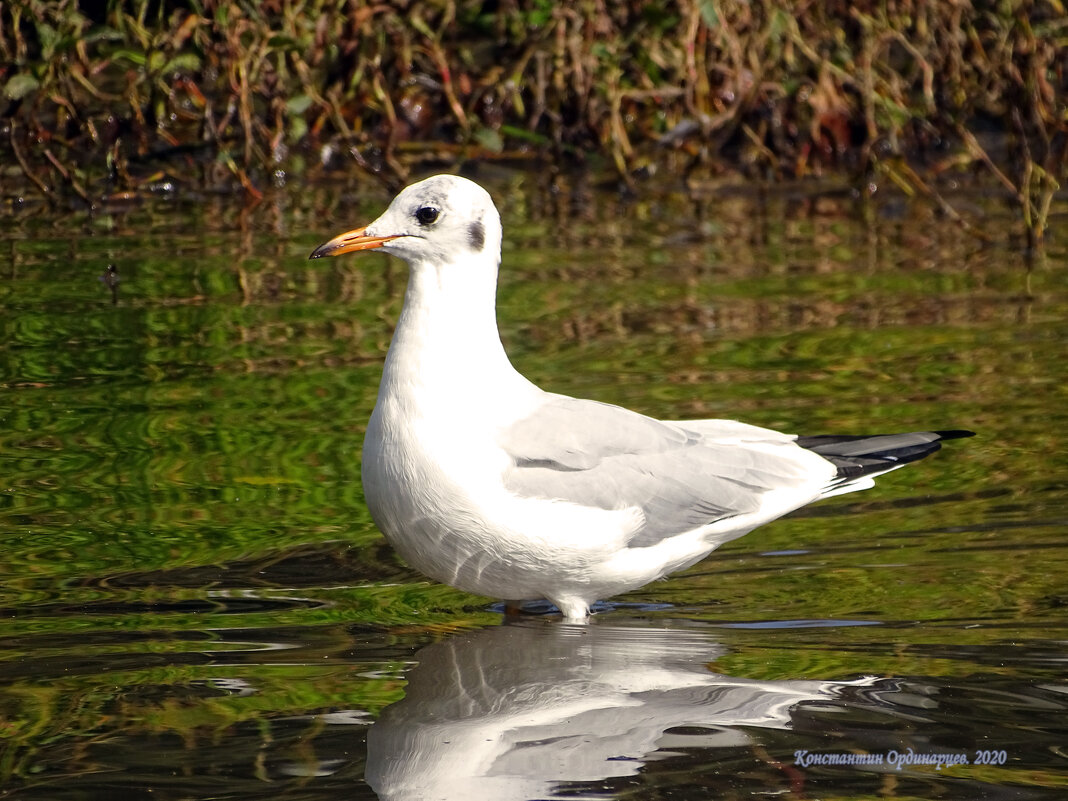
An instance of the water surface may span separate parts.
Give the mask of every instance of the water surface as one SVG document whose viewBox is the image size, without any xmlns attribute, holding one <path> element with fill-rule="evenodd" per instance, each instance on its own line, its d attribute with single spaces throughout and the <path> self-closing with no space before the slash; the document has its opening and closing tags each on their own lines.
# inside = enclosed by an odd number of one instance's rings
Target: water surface
<svg viewBox="0 0 1068 801">
<path fill-rule="evenodd" d="M 1047 251 L 1032 259 L 1004 236 L 987 245 L 920 204 L 889 196 L 860 200 L 832 187 L 651 189 L 638 200 L 577 182 L 551 190 L 529 173 L 485 174 L 502 210 L 507 231 L 499 297 L 502 335 L 518 369 L 548 389 L 626 405 L 657 417 L 726 417 L 807 434 L 965 427 L 980 433 L 859 493 L 817 504 L 736 541 L 686 572 L 613 601 L 586 627 L 563 626 L 549 614 L 505 625 L 491 601 L 428 582 L 396 558 L 369 520 L 358 481 L 360 444 L 407 271 L 380 253 L 307 263 L 313 246 L 378 214 L 390 198 L 373 187 L 347 183 L 281 190 L 251 209 L 228 198 L 174 198 L 81 214 L 27 206 L 5 210 L 0 359 L 0 794 L 22 799 L 163 798 L 702 798 L 719 797 L 1061 798 L 1067 789 L 1068 471 L 1063 453 L 1068 404 L 1068 252 L 1059 238 L 1068 207 L 1057 208 Z M 996 233 L 1011 220 L 1003 199 L 974 192 L 953 199 Z M 965 756 L 967 765 L 892 764 L 892 754 Z M 882 756 L 882 764 L 820 764 L 831 753 Z M 121 276 L 115 300 L 101 276 L 111 263 Z"/>
</svg>

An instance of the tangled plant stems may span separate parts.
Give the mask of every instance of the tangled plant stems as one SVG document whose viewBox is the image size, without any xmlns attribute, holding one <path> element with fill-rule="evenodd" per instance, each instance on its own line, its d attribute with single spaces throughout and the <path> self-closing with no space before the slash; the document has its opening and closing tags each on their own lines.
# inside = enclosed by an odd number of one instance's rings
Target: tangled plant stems
<svg viewBox="0 0 1068 801">
<path fill-rule="evenodd" d="M 891 181 L 910 194 L 926 194 L 952 213 L 935 188 L 941 175 L 977 169 L 993 176 L 1015 198 L 1031 242 L 1041 240 L 1053 198 L 1068 165 L 1068 20 L 1062 0 L 831 2 L 804 0 L 678 0 L 660 5 L 628 0 L 589 0 L 568 4 L 539 0 L 412 0 L 396 3 L 332 0 L 270 0 L 266 2 L 26 0 L 0 3 L 0 87 L 7 169 L 6 179 L 57 202 L 74 197 L 85 203 L 175 184 L 178 175 L 211 187 L 240 187 L 253 196 L 288 173 L 352 163 L 396 186 L 426 160 L 541 159 L 609 167 L 627 182 L 662 162 L 693 180 L 732 172 L 769 180 L 844 171 L 861 187 Z"/>
</svg>

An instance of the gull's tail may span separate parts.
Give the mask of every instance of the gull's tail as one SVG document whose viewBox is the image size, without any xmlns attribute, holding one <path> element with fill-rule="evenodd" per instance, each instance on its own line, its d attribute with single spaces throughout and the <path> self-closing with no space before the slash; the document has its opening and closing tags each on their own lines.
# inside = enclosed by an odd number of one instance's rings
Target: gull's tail
<svg viewBox="0 0 1068 801">
<path fill-rule="evenodd" d="M 820 497 L 825 497 L 868 488 L 874 484 L 873 479 L 877 476 L 923 458 L 940 449 L 941 441 L 974 436 L 974 432 L 963 430 L 949 430 L 885 435 L 853 436 L 801 436 L 795 441 L 798 445 L 820 455 L 836 466 L 837 474 Z"/>
</svg>

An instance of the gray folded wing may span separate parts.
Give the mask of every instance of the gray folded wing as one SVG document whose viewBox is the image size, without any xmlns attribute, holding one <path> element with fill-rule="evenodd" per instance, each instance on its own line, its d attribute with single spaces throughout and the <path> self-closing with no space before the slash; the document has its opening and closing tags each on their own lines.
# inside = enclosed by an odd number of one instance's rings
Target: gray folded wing
<svg viewBox="0 0 1068 801">
<path fill-rule="evenodd" d="M 724 518 L 757 511 L 766 491 L 821 482 L 810 474 L 813 458 L 795 445 L 791 436 L 730 421 L 662 422 L 615 406 L 550 394 L 544 404 L 533 414 L 502 431 L 498 442 L 515 463 L 504 475 L 505 488 L 520 496 L 564 501 L 607 510 L 640 507 L 646 520 L 629 543 L 639 548 Z M 776 446 L 773 453 L 751 443 Z M 826 462 L 828 478 L 834 475 L 834 468 Z"/>
</svg>

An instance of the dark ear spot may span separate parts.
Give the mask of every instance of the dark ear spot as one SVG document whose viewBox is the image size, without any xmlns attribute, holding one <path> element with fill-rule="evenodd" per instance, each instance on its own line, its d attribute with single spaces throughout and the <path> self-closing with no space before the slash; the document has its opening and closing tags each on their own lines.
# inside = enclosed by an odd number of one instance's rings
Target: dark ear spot
<svg viewBox="0 0 1068 801">
<path fill-rule="evenodd" d="M 481 221 L 472 222 L 468 227 L 468 241 L 473 250 L 477 252 L 483 249 L 485 242 L 485 230 Z"/>
</svg>

